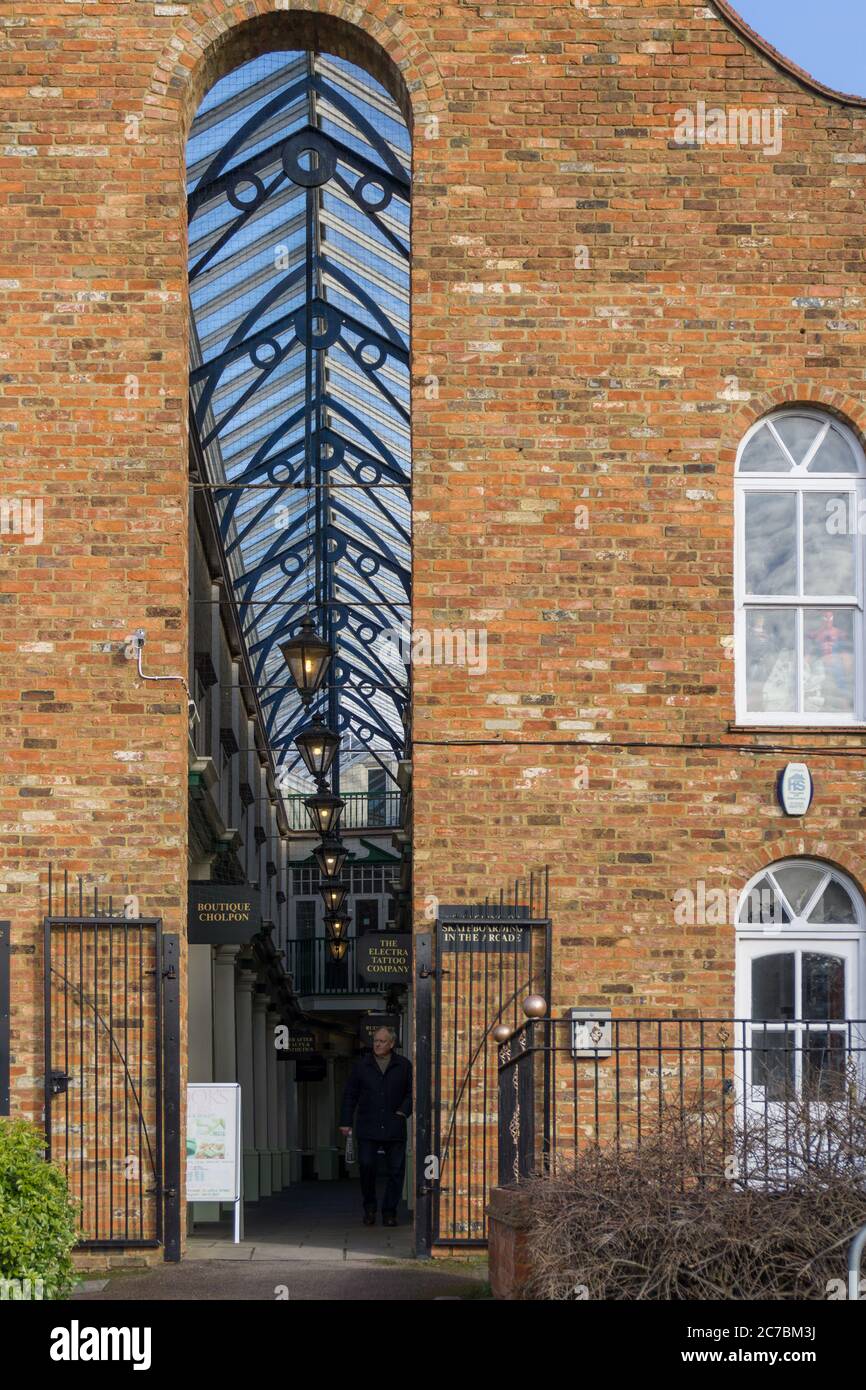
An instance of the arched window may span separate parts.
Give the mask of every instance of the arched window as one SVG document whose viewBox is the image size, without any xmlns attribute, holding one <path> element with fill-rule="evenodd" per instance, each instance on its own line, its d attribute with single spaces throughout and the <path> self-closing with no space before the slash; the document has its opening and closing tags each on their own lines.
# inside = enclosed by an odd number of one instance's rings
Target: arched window
<svg viewBox="0 0 866 1390">
<path fill-rule="evenodd" d="M 737 663 L 737 718 L 740 723 L 844 725 L 864 720 L 864 547 L 859 524 L 866 498 L 866 458 L 853 432 L 827 413 L 799 407 L 780 411 L 759 421 L 744 437 L 737 460 L 736 651 Z"/>
<path fill-rule="evenodd" d="M 736 1012 L 743 1023 L 745 1063 L 751 1098 L 775 1102 L 803 1092 L 825 1095 L 841 1091 L 852 1056 L 860 1069 L 863 1063 L 864 965 L 864 903 L 856 887 L 845 875 L 825 864 L 807 859 L 793 859 L 773 865 L 751 880 L 739 902 L 737 929 Z"/>
</svg>

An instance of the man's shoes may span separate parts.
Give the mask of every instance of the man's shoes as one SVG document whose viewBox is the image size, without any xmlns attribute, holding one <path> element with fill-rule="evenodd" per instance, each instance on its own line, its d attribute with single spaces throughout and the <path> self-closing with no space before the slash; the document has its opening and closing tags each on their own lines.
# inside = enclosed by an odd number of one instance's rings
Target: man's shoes
<svg viewBox="0 0 866 1390">
<path fill-rule="evenodd" d="M 383 1214 L 383 1226 L 388 1227 L 397 1227 L 398 1224 L 396 1215 L 389 1213 L 387 1214 Z"/>
<path fill-rule="evenodd" d="M 365 1210 L 363 1217 L 363 1224 L 366 1226 L 375 1226 L 376 1215 L 375 1211 Z"/>
</svg>

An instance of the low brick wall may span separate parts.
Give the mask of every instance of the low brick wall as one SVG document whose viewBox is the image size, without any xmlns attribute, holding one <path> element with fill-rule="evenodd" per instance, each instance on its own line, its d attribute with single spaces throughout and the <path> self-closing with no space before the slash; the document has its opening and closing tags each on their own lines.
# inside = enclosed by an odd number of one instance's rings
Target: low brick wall
<svg viewBox="0 0 866 1390">
<path fill-rule="evenodd" d="M 529 1208 L 526 1194 L 518 1188 L 493 1188 L 487 1210 L 489 1238 L 489 1279 L 493 1298 L 501 1300 L 519 1300 L 530 1271 L 528 1247 Z"/>
</svg>

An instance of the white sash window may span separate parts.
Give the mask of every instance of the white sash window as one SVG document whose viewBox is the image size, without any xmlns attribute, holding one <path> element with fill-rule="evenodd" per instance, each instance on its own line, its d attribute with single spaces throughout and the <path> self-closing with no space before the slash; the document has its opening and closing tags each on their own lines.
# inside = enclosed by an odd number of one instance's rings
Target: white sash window
<svg viewBox="0 0 866 1390">
<path fill-rule="evenodd" d="M 737 718 L 740 723 L 845 725 L 864 721 L 864 536 L 866 532 L 866 461 L 854 432 L 824 412 L 797 408 L 781 411 L 758 422 L 745 437 L 738 454 L 736 488 L 736 634 Z"/>
</svg>

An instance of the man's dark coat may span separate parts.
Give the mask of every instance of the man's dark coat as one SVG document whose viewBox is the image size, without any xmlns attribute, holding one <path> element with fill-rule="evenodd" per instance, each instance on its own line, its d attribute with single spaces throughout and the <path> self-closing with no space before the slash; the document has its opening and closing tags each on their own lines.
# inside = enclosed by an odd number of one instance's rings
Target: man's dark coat
<svg viewBox="0 0 866 1390">
<path fill-rule="evenodd" d="M 343 1093 L 340 1126 L 352 1127 L 356 1140 L 406 1140 L 406 1120 L 412 1111 L 412 1067 L 409 1060 L 393 1051 L 389 1055 L 389 1066 L 382 1072 L 372 1052 L 365 1054 L 352 1069 Z"/>
</svg>

